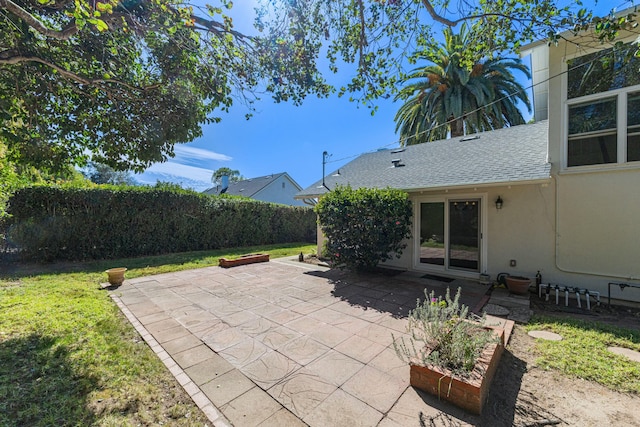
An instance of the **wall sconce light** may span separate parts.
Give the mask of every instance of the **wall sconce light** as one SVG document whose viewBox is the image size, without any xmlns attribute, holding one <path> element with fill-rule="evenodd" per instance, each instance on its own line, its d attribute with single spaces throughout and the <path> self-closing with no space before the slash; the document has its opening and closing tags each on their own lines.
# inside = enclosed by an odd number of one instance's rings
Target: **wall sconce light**
<svg viewBox="0 0 640 427">
<path fill-rule="evenodd" d="M 503 205 L 503 201 L 499 195 L 495 202 L 496 209 L 502 209 Z"/>
</svg>

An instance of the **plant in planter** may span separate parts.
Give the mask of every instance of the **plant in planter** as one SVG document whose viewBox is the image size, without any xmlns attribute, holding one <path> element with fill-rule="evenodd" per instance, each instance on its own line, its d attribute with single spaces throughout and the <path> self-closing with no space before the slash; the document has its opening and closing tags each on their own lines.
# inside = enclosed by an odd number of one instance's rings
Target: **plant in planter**
<svg viewBox="0 0 640 427">
<path fill-rule="evenodd" d="M 422 302 L 418 301 L 416 309 L 412 310 L 409 315 L 407 330 L 410 334 L 408 340 L 394 338 L 394 347 L 399 357 L 411 365 L 411 385 L 455 404 L 475 413 L 480 413 L 485 400 L 488 395 L 488 389 L 502 352 L 502 330 L 494 330 L 484 326 L 484 318 L 470 319 L 467 306 L 459 304 L 460 288 L 452 300 L 448 288 L 444 299 L 435 296 L 433 292 L 429 293 L 425 290 L 426 299 Z"/>
</svg>

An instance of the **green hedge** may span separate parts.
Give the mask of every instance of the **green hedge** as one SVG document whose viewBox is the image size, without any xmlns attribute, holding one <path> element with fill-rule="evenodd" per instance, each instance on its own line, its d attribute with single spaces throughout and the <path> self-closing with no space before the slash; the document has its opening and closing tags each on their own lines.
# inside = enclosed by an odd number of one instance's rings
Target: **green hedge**
<svg viewBox="0 0 640 427">
<path fill-rule="evenodd" d="M 145 187 L 125 187 L 103 186 L 96 188 L 64 188 L 48 186 L 37 186 L 18 190 L 9 200 L 8 211 L 11 216 L 5 226 L 9 244 L 18 249 L 22 259 L 50 261 L 65 260 L 106 259 L 189 251 L 292 242 L 314 242 L 316 237 L 316 217 L 312 209 L 301 207 L 292 207 L 237 198 L 209 196 L 191 191 Z"/>
</svg>

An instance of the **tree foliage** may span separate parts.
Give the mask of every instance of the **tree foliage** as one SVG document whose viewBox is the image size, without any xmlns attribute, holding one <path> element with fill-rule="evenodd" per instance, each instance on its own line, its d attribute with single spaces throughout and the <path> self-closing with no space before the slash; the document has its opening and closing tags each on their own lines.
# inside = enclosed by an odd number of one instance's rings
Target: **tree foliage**
<svg viewBox="0 0 640 427">
<path fill-rule="evenodd" d="M 6 204 L 12 191 L 17 187 L 18 179 L 18 175 L 16 172 L 15 167 L 6 159 L 6 147 L 0 142 L 0 220 L 6 215 Z"/>
<path fill-rule="evenodd" d="M 262 0 L 259 4 L 254 30 L 239 32 L 233 25 L 230 0 L 212 0 L 212 5 L 195 7 L 181 0 L 0 0 L 0 141 L 6 144 L 10 161 L 56 170 L 91 160 L 122 170 L 143 170 L 152 163 L 166 160 L 173 155 L 173 145 L 201 137 L 203 124 L 219 120 L 215 112 L 227 110 L 237 99 L 250 105 L 266 92 L 277 102 L 289 101 L 299 105 L 307 95 L 328 96 L 334 89 L 324 79 L 318 56 L 326 52 L 331 72 L 346 71 L 353 78 L 337 91 L 370 105 L 377 97 L 393 95 L 407 61 L 416 61 L 405 53 L 419 51 L 432 45 L 442 26 L 454 26 L 466 21 L 475 37 L 461 62 L 468 67 L 480 58 L 505 50 L 516 49 L 524 42 L 545 37 L 557 42 L 561 30 L 581 31 L 593 25 L 599 38 L 609 41 L 635 20 L 635 15 L 598 18 L 579 6 L 558 6 L 554 0 L 485 0 L 457 2 L 457 7 L 445 0 Z"/>
<path fill-rule="evenodd" d="M 325 250 L 327 256 L 333 264 L 356 269 L 372 269 L 381 262 L 391 259 L 395 256 L 399 258 L 407 244 L 403 240 L 410 238 L 412 207 L 407 194 L 401 190 L 391 189 L 371 189 L 363 188 L 354 190 L 349 187 L 337 187 L 319 200 L 315 207 L 321 229 L 327 238 Z"/>
<path fill-rule="evenodd" d="M 221 180 L 223 176 L 229 176 L 229 182 L 236 182 L 244 179 L 238 170 L 233 170 L 227 167 L 222 167 L 217 169 L 217 170 L 213 172 L 211 180 L 214 185 L 221 185 Z"/>
<path fill-rule="evenodd" d="M 283 84 L 268 88 L 278 100 L 301 101 L 307 93 L 327 94 L 329 90 L 313 66 L 318 51 L 311 46 L 291 44 L 288 28 L 275 29 L 263 37 L 245 35 L 234 30 L 227 9 L 232 5 L 226 1 L 197 10 L 180 0 L 140 0 L 92 2 L 82 0 L 0 0 L 0 115 L 3 125 L 0 129 L 0 140 L 6 143 L 12 161 L 53 169 L 92 160 L 120 170 L 128 169 L 141 171 L 154 162 L 163 161 L 172 156 L 174 143 L 187 142 L 202 135 L 201 126 L 217 119 L 213 114 L 217 110 L 226 110 L 233 103 L 233 90 L 256 89 L 262 82 L 281 81 L 284 69 L 293 71 Z M 251 93 L 244 92 L 236 95 L 250 103 Z"/>
<path fill-rule="evenodd" d="M 92 182 L 96 184 L 128 185 L 135 185 L 136 181 L 130 173 L 126 171 L 117 171 L 107 165 L 90 161 L 86 169 L 82 174 Z"/>
<path fill-rule="evenodd" d="M 395 115 L 396 129 L 400 134 L 402 145 L 409 145 L 442 139 L 448 136 L 454 137 L 526 123 L 518 105 L 519 100 L 531 111 L 529 100 L 524 87 L 517 80 L 512 70 L 519 71 L 527 77 L 531 77 L 528 69 L 518 58 L 505 58 L 485 59 L 473 64 L 470 69 L 462 64 L 464 53 L 473 38 L 473 34 L 469 33 L 464 23 L 457 35 L 449 27 L 444 32 L 444 43 L 421 52 L 418 56 L 432 64 L 417 69 L 407 76 L 408 83 L 395 98 L 405 101 Z"/>
</svg>

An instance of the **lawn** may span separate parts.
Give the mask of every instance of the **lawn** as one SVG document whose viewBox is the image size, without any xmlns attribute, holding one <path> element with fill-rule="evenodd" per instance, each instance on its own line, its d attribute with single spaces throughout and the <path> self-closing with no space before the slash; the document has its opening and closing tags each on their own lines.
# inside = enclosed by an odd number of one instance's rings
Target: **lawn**
<svg viewBox="0 0 640 427">
<path fill-rule="evenodd" d="M 537 316 L 526 326 L 526 330 L 545 330 L 557 333 L 564 338 L 560 341 L 536 340 L 537 365 L 543 368 L 557 370 L 566 375 L 596 382 L 617 391 L 633 393 L 640 393 L 640 363 L 632 361 L 625 357 L 608 352 L 607 347 L 612 346 L 622 347 L 640 351 L 640 330 L 623 328 L 602 323 L 570 318 L 558 318 Z"/>
<path fill-rule="evenodd" d="M 48 426 L 71 425 L 120 426 L 154 425 L 183 426 L 203 425 L 208 421 L 155 355 L 121 314 L 99 283 L 106 281 L 105 269 L 117 266 L 127 266 L 127 278 L 217 265 L 219 258 L 257 252 L 269 253 L 272 258 L 313 252 L 316 245 L 280 245 L 275 246 L 174 254 L 161 256 L 98 262 L 48 265 L 14 265 L 4 268 L 0 280 L 0 425 Z"/>
</svg>

